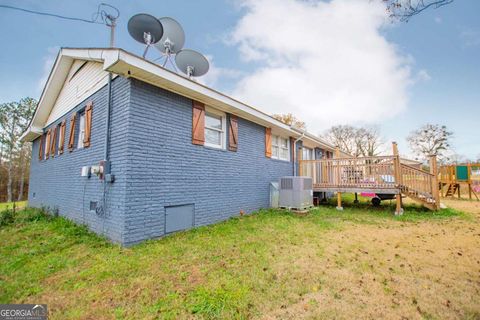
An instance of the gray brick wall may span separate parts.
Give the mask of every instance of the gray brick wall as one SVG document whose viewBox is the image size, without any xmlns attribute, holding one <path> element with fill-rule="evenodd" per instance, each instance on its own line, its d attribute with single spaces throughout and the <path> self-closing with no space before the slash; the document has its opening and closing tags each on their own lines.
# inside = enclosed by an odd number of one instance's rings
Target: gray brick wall
<svg viewBox="0 0 480 320">
<path fill-rule="evenodd" d="M 102 204 L 103 183 L 94 175 L 89 179 L 80 176 L 82 166 L 97 164 L 104 156 L 104 139 L 105 121 L 108 91 L 105 86 L 65 115 L 49 128 L 56 125 L 66 118 L 66 140 L 63 154 L 47 160 L 38 161 L 38 151 L 40 139 L 36 139 L 33 143 L 30 177 L 29 198 L 29 205 L 36 207 L 46 206 L 52 209 L 58 209 L 60 214 L 81 224 L 86 224 L 95 232 L 106 236 L 113 241 L 123 243 L 125 197 L 127 184 L 125 177 L 128 161 L 127 133 L 129 105 L 130 81 L 118 76 L 112 83 L 113 97 L 111 136 L 112 141 L 111 148 L 112 170 L 116 176 L 116 182 L 107 186 L 107 208 L 105 216 L 98 215 L 94 212 L 89 210 L 90 201 L 97 201 Z M 68 141 L 71 115 L 85 107 L 86 101 L 93 101 L 91 147 L 83 149 L 74 149 L 72 153 L 68 151 Z M 78 140 L 76 135 L 75 146 Z"/>
<path fill-rule="evenodd" d="M 107 208 L 105 218 L 89 210 L 89 201 L 102 201 L 103 185 L 97 177 L 93 176 L 89 179 L 80 176 L 82 166 L 96 164 L 103 159 L 105 114 L 107 101 L 107 87 L 103 88 L 87 99 L 57 122 L 67 118 L 66 141 L 68 137 L 71 114 L 82 109 L 87 101 L 94 100 L 92 123 L 91 148 L 69 151 L 66 144 L 64 154 L 51 159 L 38 161 L 39 138 L 34 142 L 30 178 L 29 204 L 33 206 L 45 206 L 58 209 L 61 215 L 87 226 L 92 230 L 124 245 L 130 245 L 146 239 L 160 237 L 165 234 L 165 207 L 186 204 L 195 204 L 195 226 L 206 225 L 238 215 L 241 209 L 248 213 L 269 206 L 269 183 L 293 172 L 293 163 L 266 158 L 264 152 L 265 128 L 244 119 L 239 119 L 239 138 L 238 151 L 234 152 L 193 145 L 191 141 L 192 101 L 169 91 L 160 89 L 139 81 L 117 77 L 113 82 L 113 100 L 111 132 L 111 165 L 117 181 L 107 187 Z"/>
<path fill-rule="evenodd" d="M 269 206 L 269 182 L 278 180 L 279 176 L 292 175 L 293 163 L 266 158 L 264 148 L 265 128 L 244 119 L 239 119 L 239 143 L 237 152 L 215 149 L 191 144 L 192 116 L 192 100 L 132 79 L 131 104 L 128 141 L 130 160 L 127 174 L 128 190 L 126 197 L 125 222 L 125 243 L 129 244 L 164 235 L 165 225 L 165 206 L 195 204 L 195 227 L 220 221 L 239 214 L 240 210 L 250 212 Z"/>
</svg>

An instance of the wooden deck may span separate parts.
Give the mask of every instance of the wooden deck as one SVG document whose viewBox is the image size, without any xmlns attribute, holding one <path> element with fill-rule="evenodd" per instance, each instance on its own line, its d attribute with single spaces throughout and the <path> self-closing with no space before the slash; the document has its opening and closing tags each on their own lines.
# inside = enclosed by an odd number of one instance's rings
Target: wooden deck
<svg viewBox="0 0 480 320">
<path fill-rule="evenodd" d="M 435 210 L 439 209 L 439 195 L 435 156 L 431 160 L 431 173 L 416 167 L 403 163 L 398 154 L 396 144 L 394 144 L 394 155 L 390 156 L 363 157 L 353 158 L 340 158 L 313 160 L 299 160 L 299 175 L 311 177 L 314 191 L 327 192 L 337 192 L 339 207 L 341 207 L 341 193 L 356 193 L 397 194 L 397 211 L 401 211 L 401 194 L 408 196 L 430 209 Z"/>
</svg>

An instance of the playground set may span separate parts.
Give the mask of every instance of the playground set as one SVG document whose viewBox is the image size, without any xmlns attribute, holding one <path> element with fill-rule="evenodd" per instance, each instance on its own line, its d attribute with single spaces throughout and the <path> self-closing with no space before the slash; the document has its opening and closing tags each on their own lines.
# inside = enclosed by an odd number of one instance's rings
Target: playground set
<svg viewBox="0 0 480 320">
<path fill-rule="evenodd" d="M 469 163 L 467 164 L 446 165 L 439 167 L 439 189 L 442 197 L 454 197 L 456 194 L 460 200 L 461 196 L 461 190 L 462 186 L 467 189 L 470 200 L 473 194 L 479 201 L 480 187 L 480 163 L 473 164 Z"/>
</svg>

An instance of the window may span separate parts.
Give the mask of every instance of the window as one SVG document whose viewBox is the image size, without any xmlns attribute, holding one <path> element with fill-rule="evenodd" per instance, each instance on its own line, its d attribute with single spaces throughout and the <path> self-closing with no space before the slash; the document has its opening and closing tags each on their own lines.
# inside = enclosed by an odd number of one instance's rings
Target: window
<svg viewBox="0 0 480 320">
<path fill-rule="evenodd" d="M 78 136 L 77 149 L 81 149 L 84 147 L 84 143 L 83 143 L 85 135 L 85 113 L 81 113 L 83 114 L 80 114 L 79 125 L 79 132 Z"/>
<path fill-rule="evenodd" d="M 211 147 L 223 149 L 225 148 L 226 134 L 226 129 L 225 131 L 226 123 L 226 118 L 224 113 L 219 112 L 211 110 L 207 110 L 205 114 L 205 145 Z"/>
<path fill-rule="evenodd" d="M 284 138 L 279 136 L 273 135 L 272 136 L 272 158 L 277 159 L 288 161 L 289 161 L 290 150 L 289 146 L 289 142 L 288 138 Z"/>
<path fill-rule="evenodd" d="M 304 147 L 302 149 L 302 159 L 305 160 L 314 160 L 314 156 L 313 149 L 308 148 Z"/>
</svg>

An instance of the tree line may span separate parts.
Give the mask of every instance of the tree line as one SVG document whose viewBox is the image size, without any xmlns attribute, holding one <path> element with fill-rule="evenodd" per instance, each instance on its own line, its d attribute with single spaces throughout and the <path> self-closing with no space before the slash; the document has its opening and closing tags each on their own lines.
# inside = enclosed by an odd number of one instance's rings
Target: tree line
<svg viewBox="0 0 480 320">
<path fill-rule="evenodd" d="M 31 154 L 31 144 L 20 141 L 21 134 L 26 130 L 35 110 L 37 103 L 35 99 L 27 97 L 17 102 L 0 103 L 0 202 L 20 201 L 27 198 L 29 179 L 29 170 Z"/>
<path fill-rule="evenodd" d="M 419 128 L 410 132 L 406 139 L 408 145 L 411 153 L 417 161 L 426 162 L 430 155 L 436 155 L 439 162 L 444 164 L 453 163 L 480 162 L 480 153 L 474 158 L 468 158 L 454 152 L 451 141 L 453 134 L 445 125 L 433 124 L 425 124 Z M 335 125 L 324 132 L 318 135 L 334 146 L 355 157 L 362 157 L 377 156 L 383 154 L 389 154 L 388 148 L 381 134 L 379 127 L 375 126 L 362 126 L 358 127 L 350 125 Z M 306 130 L 306 124 L 292 114 L 274 114 L 273 117 L 289 125 L 301 130 Z"/>
</svg>

